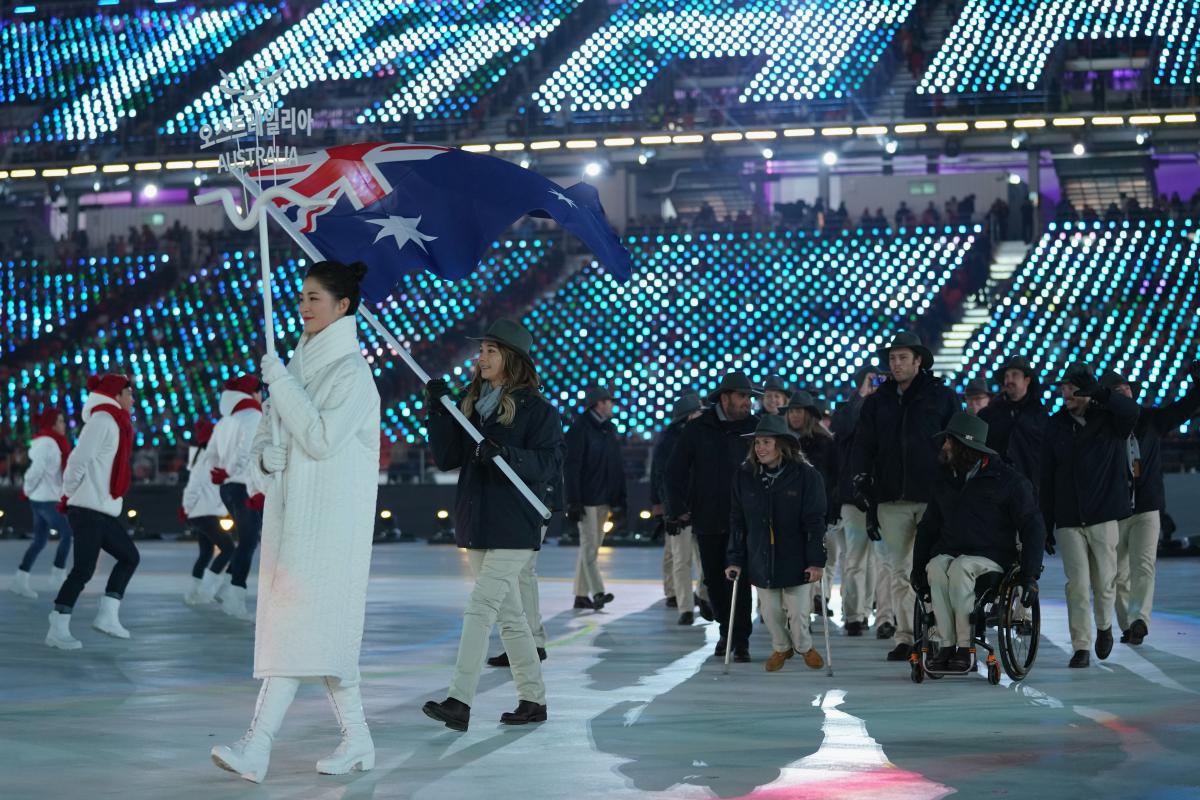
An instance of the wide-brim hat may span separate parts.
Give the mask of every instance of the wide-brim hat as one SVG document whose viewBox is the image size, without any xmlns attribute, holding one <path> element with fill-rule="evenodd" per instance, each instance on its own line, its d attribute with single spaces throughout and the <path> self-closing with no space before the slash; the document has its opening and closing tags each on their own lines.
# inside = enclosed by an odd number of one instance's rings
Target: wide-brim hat
<svg viewBox="0 0 1200 800">
<path fill-rule="evenodd" d="M 820 409 L 816 400 L 812 394 L 805 390 L 797 390 L 791 397 L 786 407 L 787 410 L 796 409 L 808 409 L 820 415 Z"/>
<path fill-rule="evenodd" d="M 760 419 L 756 429 L 753 433 L 742 434 L 743 438 L 751 438 L 771 436 L 776 437 L 784 437 L 796 442 L 800 441 L 798 435 L 790 429 L 785 419 L 778 415 L 763 415 Z"/>
<path fill-rule="evenodd" d="M 923 345 L 918 335 L 909 331 L 900 331 L 894 336 L 890 345 L 877 349 L 877 356 L 885 372 L 890 370 L 890 365 L 888 361 L 891 350 L 899 348 L 905 348 L 914 351 L 921 359 L 921 370 L 931 370 L 933 366 L 933 353 Z"/>
<path fill-rule="evenodd" d="M 1110 369 L 1103 374 L 1099 380 L 1100 385 L 1108 388 L 1112 388 L 1124 384 L 1129 386 L 1134 395 L 1140 394 L 1140 382 L 1129 379 L 1115 370 Z"/>
<path fill-rule="evenodd" d="M 1097 380 L 1092 369 L 1088 365 L 1081 363 L 1072 363 L 1066 368 L 1057 385 L 1070 384 L 1074 386 L 1078 389 L 1088 389 L 1097 384 Z"/>
<path fill-rule="evenodd" d="M 690 392 L 682 395 L 676 400 L 672 407 L 670 414 L 670 418 L 672 422 L 676 422 L 686 417 L 695 412 L 704 408 L 703 402 L 699 394 L 695 392 Z"/>
<path fill-rule="evenodd" d="M 765 381 L 762 388 L 763 392 L 768 391 L 777 391 L 782 393 L 787 396 L 790 396 L 792 392 L 782 378 L 778 376 L 769 376 Z"/>
<path fill-rule="evenodd" d="M 603 386 L 594 386 L 586 389 L 585 394 L 584 401 L 586 408 L 591 408 L 603 401 L 608 400 L 615 401 L 616 399 L 609 389 Z"/>
<path fill-rule="evenodd" d="M 728 392 L 739 392 L 761 397 L 762 389 L 754 385 L 744 373 L 738 372 L 730 372 L 723 377 L 720 384 L 707 396 L 708 403 L 718 403 L 721 394 Z"/>
<path fill-rule="evenodd" d="M 1021 371 L 1028 377 L 1035 380 L 1039 379 L 1040 375 L 1033 367 L 1029 360 L 1023 356 L 1015 356 L 999 366 L 996 370 L 994 376 L 994 382 L 1003 386 L 1004 373 L 1011 369 L 1016 369 Z"/>
<path fill-rule="evenodd" d="M 948 436 L 952 437 L 965 446 L 978 452 L 991 456 L 995 456 L 999 454 L 987 446 L 988 425 L 985 421 L 974 415 L 963 412 L 956 412 L 944 430 L 935 435 L 935 440 L 940 443 Z"/>
<path fill-rule="evenodd" d="M 975 378 L 967 383 L 962 396 L 969 398 L 979 396 L 991 396 L 992 392 L 987 382 L 982 378 Z"/>
<path fill-rule="evenodd" d="M 519 322 L 509 319 L 499 319 L 492 323 L 481 337 L 468 337 L 471 341 L 492 342 L 508 348 L 516 352 L 527 360 L 532 362 L 531 350 L 533 341 L 532 334 Z"/>
</svg>

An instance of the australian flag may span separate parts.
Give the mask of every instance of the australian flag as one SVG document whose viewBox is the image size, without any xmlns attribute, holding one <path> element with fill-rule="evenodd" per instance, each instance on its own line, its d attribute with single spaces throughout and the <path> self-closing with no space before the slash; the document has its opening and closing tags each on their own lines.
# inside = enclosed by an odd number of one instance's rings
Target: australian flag
<svg viewBox="0 0 1200 800">
<path fill-rule="evenodd" d="M 615 279 L 629 281 L 632 271 L 631 257 L 608 222 L 595 188 L 582 182 L 565 189 L 542 176 L 502 159 L 436 146 L 363 142 L 320 150 L 285 166 L 268 166 L 248 174 L 264 189 L 282 185 L 302 196 L 329 201 L 316 207 L 299 208 L 279 198 L 275 201 L 294 223 L 294 231 L 304 236 L 327 258 L 347 263 L 361 261 L 370 269 L 361 289 L 368 300 L 379 301 L 389 296 L 403 274 L 424 269 L 451 281 L 471 274 L 494 239 L 524 215 L 550 217 L 584 241 Z"/>
</svg>

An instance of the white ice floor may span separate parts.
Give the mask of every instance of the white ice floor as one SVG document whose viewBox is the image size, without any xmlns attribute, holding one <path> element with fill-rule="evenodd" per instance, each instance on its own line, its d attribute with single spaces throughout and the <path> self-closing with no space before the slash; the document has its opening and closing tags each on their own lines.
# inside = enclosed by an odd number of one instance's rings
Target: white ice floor
<svg viewBox="0 0 1200 800">
<path fill-rule="evenodd" d="M 134 639 L 123 643 L 89 629 L 109 562 L 79 602 L 74 629 L 85 649 L 69 654 L 42 646 L 52 593 L 46 590 L 49 550 L 35 568 L 36 602 L 0 590 L 0 798 L 166 798 L 176 800 L 239 798 L 606 798 L 935 798 L 950 795 L 1037 798 L 1200 798 L 1200 560 L 1160 561 L 1158 600 L 1150 637 L 1137 649 L 1118 644 L 1108 661 L 1070 671 L 1060 561 L 1050 559 L 1043 581 L 1043 639 L 1036 669 L 1023 684 L 991 687 L 982 676 L 913 685 L 906 665 L 885 663 L 887 643 L 833 633 L 834 677 L 807 669 L 795 658 L 778 674 L 762 670 L 770 646 L 762 626 L 755 626 L 751 664 L 735 665 L 727 677 L 710 653 L 717 634 L 711 624 L 682 629 L 662 601 L 658 549 L 605 550 L 602 567 L 617 600 L 601 613 L 572 611 L 570 579 L 577 550 L 550 546 L 541 554 L 542 601 L 551 640 L 545 670 L 551 721 L 536 727 L 504 728 L 497 717 L 516 704 L 507 670 L 484 675 L 468 734 L 452 733 L 419 712 L 424 700 L 444 697 L 457 644 L 462 606 L 469 588 L 465 561 L 454 548 L 413 544 L 376 547 L 363 655 L 364 697 L 379 756 L 374 772 L 343 777 L 317 776 L 312 764 L 338 742 L 334 717 L 319 687 L 304 686 L 280 734 L 267 783 L 257 788 L 211 765 L 210 746 L 238 739 L 250 719 L 257 686 L 250 676 L 253 630 L 215 611 L 182 604 L 193 545 L 148 542 L 121 614 Z M 0 541 L 0 565 L 15 565 L 24 543 Z"/>
</svg>

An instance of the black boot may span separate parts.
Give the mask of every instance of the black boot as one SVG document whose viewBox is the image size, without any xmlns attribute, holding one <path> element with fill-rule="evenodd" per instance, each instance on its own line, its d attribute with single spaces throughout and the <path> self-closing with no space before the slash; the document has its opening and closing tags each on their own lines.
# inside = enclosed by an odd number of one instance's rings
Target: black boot
<svg viewBox="0 0 1200 800">
<path fill-rule="evenodd" d="M 679 616 L 678 624 L 682 626 L 690 626 L 694 624 L 694 613 L 690 611 L 686 611 Z"/>
<path fill-rule="evenodd" d="M 1103 630 L 1098 630 L 1095 643 L 1095 653 L 1100 660 L 1106 659 L 1109 655 L 1113 647 L 1113 638 L 1111 627 Z"/>
<path fill-rule="evenodd" d="M 927 669 L 934 671 L 943 672 L 949 670 L 949 663 L 957 650 L 953 647 L 942 646 L 936 654 L 927 660 Z"/>
<path fill-rule="evenodd" d="M 886 621 L 885 622 L 876 624 L 876 638 L 880 640 L 885 640 L 893 637 L 896 629 L 893 623 Z"/>
<path fill-rule="evenodd" d="M 752 662 L 747 643 L 742 643 L 734 646 L 732 661 L 739 663 L 747 663 Z"/>
<path fill-rule="evenodd" d="M 487 659 L 487 665 L 493 667 L 511 667 L 507 652 L 503 652 L 497 656 Z M 546 650 L 538 646 L 537 651 L 540 661 L 545 661 L 547 657 Z"/>
<path fill-rule="evenodd" d="M 971 666 L 971 655 L 968 648 L 944 648 L 953 652 L 947 660 L 947 665 L 946 670 L 953 672 L 966 672 Z"/>
<path fill-rule="evenodd" d="M 898 643 L 893 650 L 888 653 L 886 659 L 888 661 L 908 661 L 912 651 L 912 646 L 904 643 Z"/>
<path fill-rule="evenodd" d="M 723 637 L 720 637 L 717 643 L 714 652 L 714 656 L 719 657 L 724 657 L 727 646 L 727 639 Z"/>
<path fill-rule="evenodd" d="M 1090 653 L 1086 650 L 1076 650 L 1069 662 L 1069 668 L 1087 668 L 1090 664 Z"/>
<path fill-rule="evenodd" d="M 676 598 L 674 596 L 666 598 L 666 608 L 677 608 L 678 604 Z"/>
<path fill-rule="evenodd" d="M 694 595 L 694 600 L 698 608 L 701 617 L 709 622 L 714 621 L 714 615 L 712 607 L 706 600 L 702 599 L 697 595 Z"/>
<path fill-rule="evenodd" d="M 508 725 L 521 725 L 538 722 L 543 722 L 547 720 L 547 705 L 525 700 L 520 700 L 516 709 L 512 712 L 503 713 L 500 719 L 501 723 Z"/>
<path fill-rule="evenodd" d="M 575 596 L 574 609 L 594 609 L 595 605 L 591 599 L 585 596 Z"/>
<path fill-rule="evenodd" d="M 598 609 L 599 608 L 610 603 L 615 599 L 613 593 L 596 593 L 593 598 L 593 601 Z"/>
<path fill-rule="evenodd" d="M 443 722 L 447 728 L 462 732 L 467 731 L 470 717 L 470 707 L 455 698 L 447 698 L 444 702 L 428 701 L 422 708 L 423 712 L 430 718 Z"/>
<path fill-rule="evenodd" d="M 1129 644 L 1137 646 L 1142 644 L 1143 640 L 1148 634 L 1148 628 L 1143 620 L 1137 619 L 1132 624 L 1128 632 L 1129 638 Z"/>
<path fill-rule="evenodd" d="M 865 628 L 865 623 L 858 621 L 847 622 L 845 626 L 845 632 L 847 636 L 858 637 L 862 636 Z"/>
</svg>

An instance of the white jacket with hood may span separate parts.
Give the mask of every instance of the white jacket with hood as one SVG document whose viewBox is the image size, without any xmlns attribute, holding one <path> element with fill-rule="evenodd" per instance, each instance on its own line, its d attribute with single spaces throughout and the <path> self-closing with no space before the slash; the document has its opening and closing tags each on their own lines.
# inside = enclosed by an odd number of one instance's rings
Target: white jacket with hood
<svg viewBox="0 0 1200 800">
<path fill-rule="evenodd" d="M 244 400 L 252 399 L 251 395 L 231 390 L 224 390 L 219 402 L 221 417 L 215 426 L 208 448 L 213 451 L 210 468 L 223 468 L 229 475 L 227 482 L 250 485 L 252 481 L 252 472 L 250 468 L 250 450 L 256 430 L 263 415 L 258 409 L 244 409 L 235 413 L 233 409 Z"/>
<path fill-rule="evenodd" d="M 64 472 L 62 493 L 67 497 L 69 506 L 89 509 L 114 517 L 120 517 L 124 500 L 112 497 L 110 490 L 113 461 L 118 451 L 120 432 L 116 420 L 108 413 L 94 414 L 95 409 L 102 405 L 120 406 L 115 399 L 93 391 L 86 400 L 81 416 L 84 424 L 75 447 L 71 452 Z"/>
</svg>

